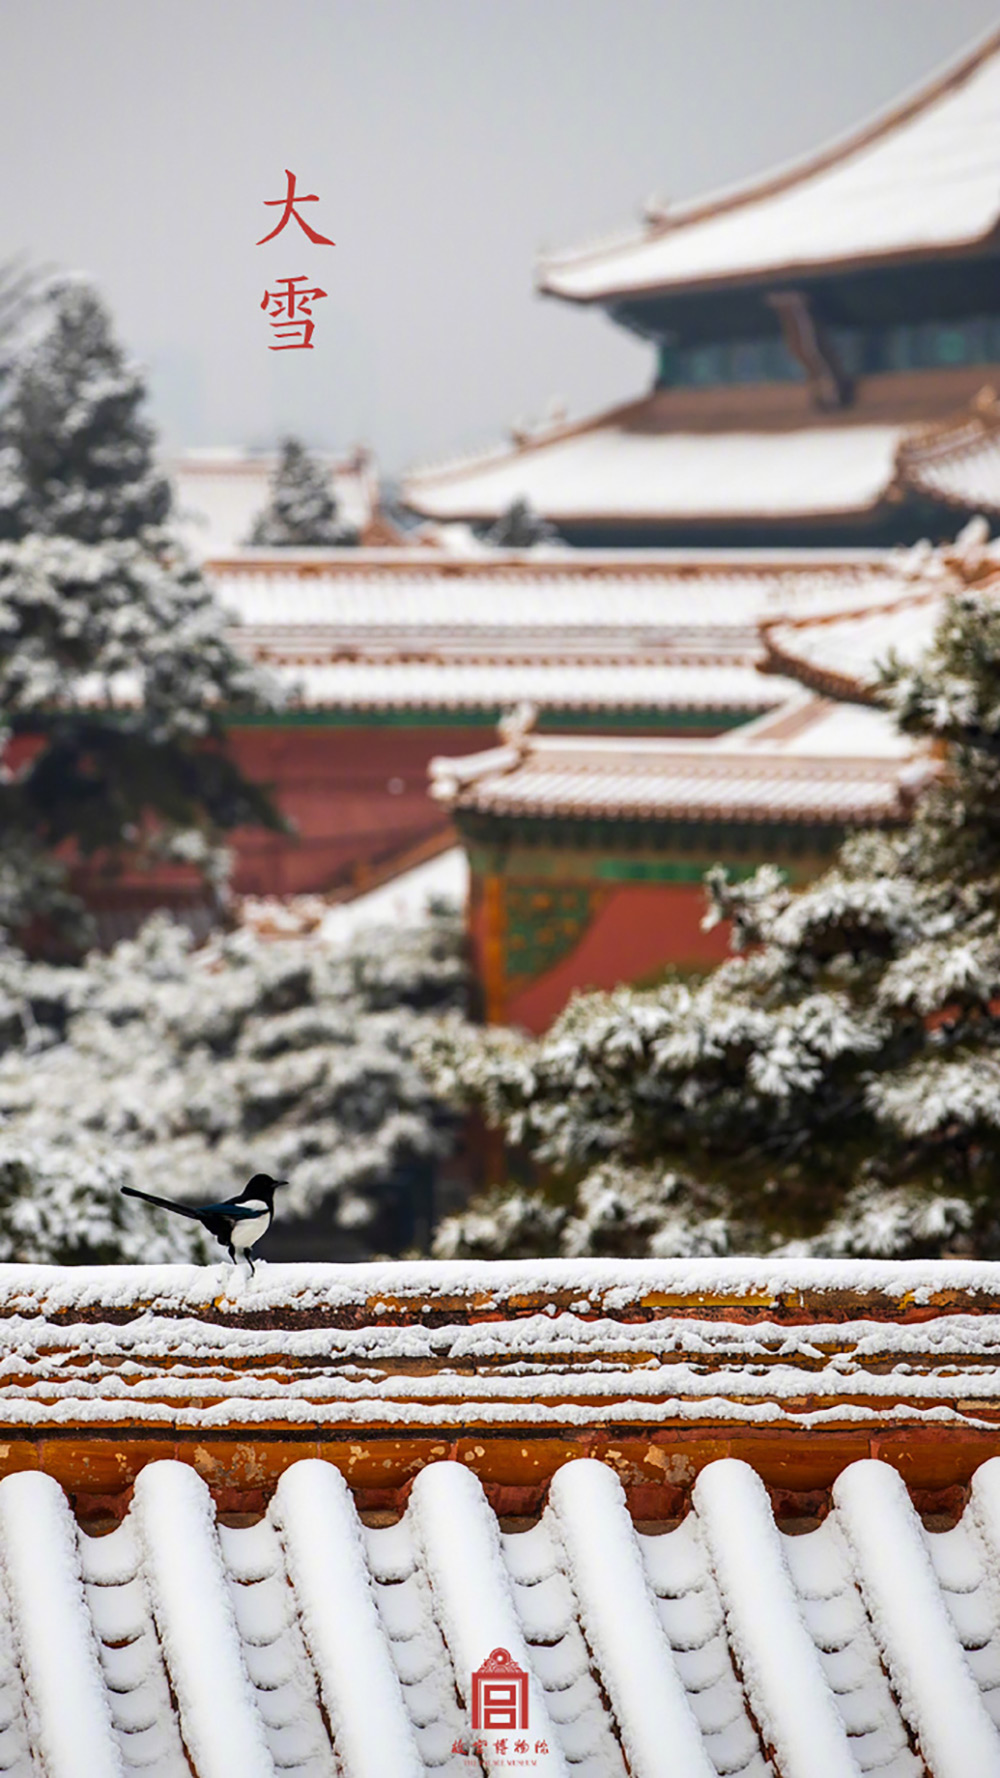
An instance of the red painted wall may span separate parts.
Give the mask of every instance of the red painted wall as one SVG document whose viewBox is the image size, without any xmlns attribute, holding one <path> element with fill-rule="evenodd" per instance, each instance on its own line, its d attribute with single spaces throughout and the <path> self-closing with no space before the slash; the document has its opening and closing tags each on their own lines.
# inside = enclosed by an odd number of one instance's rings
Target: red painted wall
<svg viewBox="0 0 1000 1778">
<path fill-rule="evenodd" d="M 234 886 L 239 893 L 282 895 L 326 890 L 345 880 L 349 875 L 448 829 L 448 812 L 429 797 L 427 786 L 429 760 L 437 754 L 474 752 L 487 744 L 492 731 L 481 728 L 440 728 L 238 727 L 230 732 L 230 751 L 247 777 L 272 787 L 279 808 L 297 825 L 297 837 L 242 830 L 233 837 L 237 858 Z"/>
<path fill-rule="evenodd" d="M 235 854 L 234 887 L 241 894 L 271 895 L 322 892 L 363 875 L 365 869 L 449 829 L 448 812 L 428 795 L 428 762 L 437 754 L 474 752 L 492 743 L 494 727 L 245 726 L 229 731 L 230 752 L 248 778 L 269 786 L 281 811 L 294 822 L 297 833 L 288 835 L 245 829 L 230 837 Z M 203 899 L 197 874 L 182 867 L 163 867 L 144 873 L 125 871 L 102 885 L 89 872 L 79 885 L 91 905 L 119 909 L 185 905 Z M 39 743 L 20 737 L 8 748 L 4 761 L 15 769 L 23 765 Z"/>
<path fill-rule="evenodd" d="M 700 926 L 706 910 L 706 897 L 701 885 L 627 884 L 615 886 L 574 950 L 546 973 L 506 997 L 503 1022 L 537 1033 L 546 1029 L 576 990 L 605 989 L 653 975 L 669 964 L 700 969 L 711 968 L 728 954 L 728 928 L 720 925 L 705 933 Z"/>
</svg>

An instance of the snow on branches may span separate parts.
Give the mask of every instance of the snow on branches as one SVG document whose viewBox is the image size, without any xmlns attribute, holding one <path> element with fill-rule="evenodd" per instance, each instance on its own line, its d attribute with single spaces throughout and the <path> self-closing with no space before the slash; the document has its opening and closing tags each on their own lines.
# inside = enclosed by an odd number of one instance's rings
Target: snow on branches
<svg viewBox="0 0 1000 1778">
<path fill-rule="evenodd" d="M 354 540 L 340 523 L 329 472 L 296 438 L 287 438 L 281 443 L 279 459 L 271 485 L 268 504 L 255 520 L 247 541 L 253 547 L 288 548 L 331 547 Z"/>
<path fill-rule="evenodd" d="M 927 1255 L 953 1250 L 993 1256 L 1000 1248 L 1000 606 L 997 561 L 971 535 L 931 651 L 916 665 L 887 664 L 881 690 L 903 728 L 943 748 L 945 769 L 905 830 L 849 838 L 832 869 L 801 893 L 792 893 L 771 866 L 736 884 L 719 868 L 708 875 L 709 921 L 728 920 L 737 952 L 707 978 L 578 997 L 539 1040 L 458 1027 L 439 1035 L 429 1062 L 440 1088 L 476 1105 L 544 1170 L 541 1196 L 563 1208 L 547 1231 L 548 1251 L 591 1253 L 768 1252 Z M 441 1253 L 519 1251 L 520 1227 L 502 1194 L 444 1225 L 437 1238 Z M 541 1228 L 540 1207 L 523 1191 L 513 1201 Z"/>
<path fill-rule="evenodd" d="M 370 1252 L 405 1222 L 405 1196 L 415 1177 L 451 1148 L 456 1120 L 431 1091 L 413 1056 L 419 1035 L 436 1016 L 464 1001 L 465 973 L 457 920 L 441 914 L 410 930 L 367 931 L 342 950 L 314 938 L 270 944 L 244 929 L 195 951 L 187 931 L 160 916 L 136 938 L 77 967 L 34 964 L 12 949 L 0 951 L 0 1259 L 79 1261 L 204 1258 L 201 1230 L 119 1197 L 120 1184 L 195 1201 L 229 1194 L 257 1170 L 292 1180 L 282 1199 L 282 1219 L 308 1219 L 318 1251 L 347 1230 L 358 1253 Z"/>
<path fill-rule="evenodd" d="M 113 337 L 109 318 L 97 295 L 82 281 L 69 281 L 51 288 L 41 324 L 17 359 L 0 415 L 0 703 L 8 735 L 27 737 L 28 751 L 16 772 L 7 770 L 0 784 L 3 868 L 12 890 L 23 865 L 22 893 L 4 895 L 3 918 L 14 924 L 41 911 L 32 886 L 42 860 L 69 841 L 78 853 L 113 856 L 145 839 L 198 830 L 212 855 L 222 832 L 244 822 L 276 823 L 268 798 L 243 780 L 222 749 L 221 712 L 261 706 L 273 695 L 267 683 L 235 653 L 226 635 L 228 619 L 195 568 L 183 558 L 167 527 L 170 493 L 152 458 L 153 433 L 141 415 L 144 386 Z"/>
</svg>

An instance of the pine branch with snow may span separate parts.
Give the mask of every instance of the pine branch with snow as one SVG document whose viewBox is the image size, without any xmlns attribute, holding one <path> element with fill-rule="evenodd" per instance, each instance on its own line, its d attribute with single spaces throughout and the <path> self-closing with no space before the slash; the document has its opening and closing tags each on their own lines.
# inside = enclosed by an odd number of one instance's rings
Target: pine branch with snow
<svg viewBox="0 0 1000 1778">
<path fill-rule="evenodd" d="M 494 548 L 512 550 L 530 550 L 541 544 L 551 543 L 558 538 L 558 532 L 550 522 L 537 512 L 527 498 L 516 498 L 484 534 L 484 541 Z"/>
<path fill-rule="evenodd" d="M 944 749 L 944 772 L 906 830 L 859 834 L 844 843 L 834 869 L 797 894 L 769 867 L 739 884 L 718 869 L 709 874 L 709 922 L 729 920 L 736 953 L 702 981 L 673 981 L 656 990 L 579 996 L 538 1040 L 456 1026 L 438 1031 L 426 1062 L 441 1090 L 482 1111 L 541 1168 L 541 1197 L 565 1209 L 548 1240 L 561 1253 L 734 1251 L 996 1255 L 1000 1248 L 1000 613 L 992 573 L 949 597 L 933 648 L 916 666 L 887 665 L 882 692 L 905 730 Z M 488 1251 L 483 1215 L 493 1220 L 495 1254 L 522 1249 L 525 1225 L 541 1226 L 541 1209 L 520 1191 L 476 1205 L 438 1232 L 443 1251 Z"/>
<path fill-rule="evenodd" d="M 198 829 L 210 849 L 229 828 L 248 823 L 275 825 L 278 819 L 266 794 L 243 779 L 224 749 L 223 712 L 262 707 L 270 688 L 231 648 L 225 615 L 167 530 L 170 493 L 152 458 L 153 434 L 142 414 L 144 386 L 115 341 L 107 312 L 88 285 L 75 280 L 52 288 L 44 325 L 18 359 L 0 419 L 0 702 L 9 738 L 27 740 L 19 767 L 0 780 L 0 821 L 5 875 L 12 879 L 18 860 L 47 860 L 67 841 L 78 855 L 103 854 L 109 861 L 144 841 L 162 844 L 173 833 Z M 30 868 L 19 900 L 7 894 L 5 916 L 15 925 L 35 911 Z"/>
<path fill-rule="evenodd" d="M 328 470 L 310 453 L 301 441 L 288 436 L 282 442 L 267 505 L 255 520 L 247 541 L 252 547 L 291 548 L 329 547 L 351 541 L 338 521 L 337 507 Z"/>
<path fill-rule="evenodd" d="M 297 1220 L 320 1253 L 335 1247 L 359 1257 L 421 1236 L 411 1198 L 454 1144 L 457 1119 L 430 1086 L 416 1059 L 420 1037 L 445 1010 L 463 1006 L 467 987 L 459 920 L 441 914 L 409 929 L 363 931 L 344 949 L 316 937 L 269 943 L 244 928 L 196 950 L 187 930 L 160 915 L 135 939 L 75 966 L 34 963 L 14 948 L 0 949 L 0 1258 L 141 1258 L 141 1231 L 148 1226 L 154 1258 L 203 1257 L 204 1244 L 196 1226 L 153 1216 L 117 1196 L 120 1184 L 199 1201 L 226 1195 L 258 1170 L 292 1181 L 282 1200 L 282 1230 Z"/>
</svg>

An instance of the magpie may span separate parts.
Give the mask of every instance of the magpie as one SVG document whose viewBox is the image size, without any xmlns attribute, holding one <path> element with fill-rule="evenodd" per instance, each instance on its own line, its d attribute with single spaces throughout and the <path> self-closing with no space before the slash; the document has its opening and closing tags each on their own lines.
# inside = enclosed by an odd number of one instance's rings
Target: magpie
<svg viewBox="0 0 1000 1778">
<path fill-rule="evenodd" d="M 202 1205 L 190 1205 L 146 1193 L 131 1187 L 121 1187 L 122 1193 L 200 1222 L 228 1252 L 231 1261 L 236 1265 L 239 1254 L 245 1254 L 254 1273 L 253 1249 L 270 1227 L 274 1212 L 273 1196 L 276 1188 L 289 1182 L 260 1174 L 254 1176 L 240 1194 L 230 1200 Z"/>
</svg>

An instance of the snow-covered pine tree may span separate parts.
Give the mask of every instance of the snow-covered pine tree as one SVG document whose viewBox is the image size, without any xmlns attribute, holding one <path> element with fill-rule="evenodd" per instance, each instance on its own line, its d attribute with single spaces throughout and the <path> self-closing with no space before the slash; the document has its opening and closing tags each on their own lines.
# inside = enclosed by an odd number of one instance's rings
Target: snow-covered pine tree
<svg viewBox="0 0 1000 1778">
<path fill-rule="evenodd" d="M 13 369 L 18 341 L 37 297 L 37 278 L 23 263 L 8 261 L 0 265 L 0 402 L 3 398 L 6 384 Z"/>
<path fill-rule="evenodd" d="M 247 541 L 250 546 L 286 548 L 328 547 L 344 543 L 347 539 L 339 523 L 337 508 L 328 472 L 298 439 L 287 437 L 281 442 L 278 462 L 271 485 L 268 505 L 256 518 Z"/>
<path fill-rule="evenodd" d="M 969 548 L 957 560 L 965 583 L 950 597 L 932 650 L 917 667 L 888 666 L 882 692 L 906 731 L 940 744 L 944 773 L 905 831 L 856 835 L 844 844 L 836 866 L 805 891 L 793 895 L 770 866 L 738 885 L 716 869 L 708 883 L 714 917 L 731 919 L 737 953 L 702 982 L 578 997 L 537 1042 L 500 1030 L 444 1029 L 427 1059 L 440 1088 L 485 1110 L 548 1173 L 557 1214 L 549 1226 L 547 1251 L 675 1254 L 744 1251 L 881 1254 L 1000 1253 L 1000 605 L 996 555 Z M 520 1251 L 523 1219 L 511 1214 L 501 1191 L 440 1229 L 441 1253 Z M 523 1192 L 517 1196 L 538 1227 L 542 1218 Z"/>
<path fill-rule="evenodd" d="M 457 1122 L 414 1061 L 418 1039 L 444 1010 L 465 1005 L 466 973 L 460 920 L 442 912 L 403 929 L 362 931 L 340 948 L 314 936 L 274 942 L 243 928 L 195 948 L 189 932 L 163 915 L 149 921 L 137 938 L 75 966 L 37 963 L 0 944 L 0 1259 L 60 1262 L 220 1257 L 220 1250 L 193 1225 L 120 1196 L 121 1184 L 197 1201 L 228 1194 L 258 1170 L 291 1179 L 268 1249 L 287 1258 L 356 1258 L 427 1242 L 435 1166 L 453 1145 Z"/>
<path fill-rule="evenodd" d="M 222 748 L 221 712 L 259 703 L 262 683 L 226 639 L 226 619 L 197 570 L 185 560 L 167 529 L 170 491 L 153 463 L 153 432 L 143 416 L 144 385 L 116 342 L 105 306 L 85 282 L 73 280 L 51 288 L 45 325 L 17 361 L 0 418 L 0 709 L 8 736 L 31 738 L 27 760 L 0 782 L 0 924 L 16 925 L 28 914 L 64 910 L 53 854 L 68 841 L 82 855 L 115 856 L 122 848 L 165 847 L 177 836 L 189 855 L 214 858 L 222 834 L 243 822 L 276 822 L 267 796 L 244 780 Z"/>
<path fill-rule="evenodd" d="M 485 533 L 484 541 L 493 547 L 500 549 L 523 550 L 555 540 L 558 534 L 554 526 L 534 509 L 529 500 L 517 497 Z"/>
</svg>

